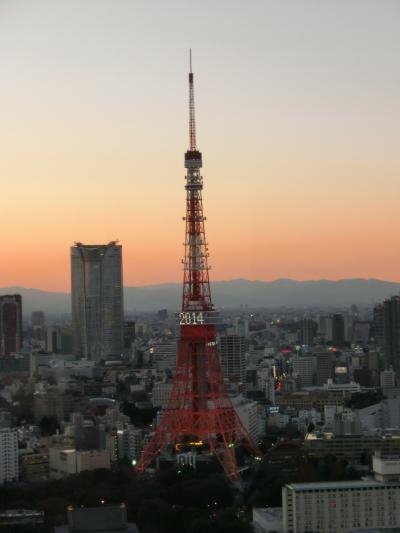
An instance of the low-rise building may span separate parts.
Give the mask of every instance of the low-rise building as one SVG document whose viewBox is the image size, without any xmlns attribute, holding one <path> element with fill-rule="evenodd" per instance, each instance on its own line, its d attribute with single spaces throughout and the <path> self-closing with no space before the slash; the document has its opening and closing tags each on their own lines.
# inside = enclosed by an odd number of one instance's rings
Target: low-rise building
<svg viewBox="0 0 400 533">
<path fill-rule="evenodd" d="M 280 533 L 283 531 L 282 526 L 282 509 L 280 508 L 264 507 L 266 508 L 253 508 L 252 515 L 252 525 L 255 533 L 268 533 L 272 532 L 276 533 Z"/>
<path fill-rule="evenodd" d="M 21 456 L 20 460 L 21 472 L 21 476 L 27 481 L 35 481 L 42 480 L 48 477 L 49 473 L 49 455 L 46 453 L 29 453 Z"/>
<path fill-rule="evenodd" d="M 76 474 L 85 470 L 93 470 L 101 468 L 110 469 L 110 452 L 107 450 L 99 450 L 79 451 L 73 448 L 66 449 L 64 448 L 55 447 L 49 449 L 49 455 L 50 477 L 59 478 L 69 475 Z"/>
<path fill-rule="evenodd" d="M 398 518 L 398 509 L 400 509 L 400 456 L 384 456 L 377 454 L 374 459 L 375 479 L 343 482 L 301 483 L 291 483 L 282 488 L 283 533 L 349 533 L 354 530 L 364 528 L 368 529 L 377 528 L 393 528 L 399 525 Z"/>
<path fill-rule="evenodd" d="M 328 455 L 332 455 L 340 459 L 345 459 L 351 464 L 360 464 L 365 462 L 368 457 L 372 457 L 375 451 L 379 450 L 387 454 L 400 454 L 400 436 L 390 434 L 368 433 L 348 434 L 336 435 L 333 433 L 325 432 L 323 433 L 310 433 L 305 436 L 304 445 L 304 449 L 307 457 L 314 458 L 321 458 Z"/>
<path fill-rule="evenodd" d="M 314 389 L 316 390 L 304 390 L 291 393 L 276 394 L 276 404 L 284 408 L 292 408 L 296 410 L 310 410 L 314 408 L 323 411 L 326 405 L 344 406 L 347 400 L 350 399 L 351 393 L 340 390 Z"/>
<path fill-rule="evenodd" d="M 0 531 L 6 532 L 13 531 L 28 531 L 34 533 L 43 532 L 45 523 L 43 511 L 22 509 L 9 509 L 0 511 Z"/>
<path fill-rule="evenodd" d="M 55 527 L 55 533 L 110 533 L 114 532 L 118 533 L 139 533 L 135 524 L 127 522 L 126 509 L 124 503 L 120 506 L 106 506 L 87 508 L 76 508 L 70 507 L 67 512 L 68 524 L 61 526 Z"/>
</svg>

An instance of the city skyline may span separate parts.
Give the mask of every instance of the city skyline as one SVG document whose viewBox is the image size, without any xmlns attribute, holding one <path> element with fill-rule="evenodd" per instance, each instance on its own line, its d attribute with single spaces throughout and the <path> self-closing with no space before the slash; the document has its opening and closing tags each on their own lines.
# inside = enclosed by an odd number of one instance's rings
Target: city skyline
<svg viewBox="0 0 400 533">
<path fill-rule="evenodd" d="M 190 45 L 194 50 L 194 65 L 201 81 L 197 87 L 200 146 L 207 155 L 204 164 L 209 238 L 214 280 L 241 278 L 269 280 L 279 278 L 307 279 L 376 278 L 397 280 L 400 254 L 395 244 L 400 218 L 396 205 L 400 160 L 395 139 L 399 137 L 400 107 L 397 99 L 399 42 L 396 22 L 400 7 L 394 2 L 353 1 L 345 4 L 252 2 L 245 12 L 238 3 L 230 4 L 229 18 L 224 5 L 173 2 L 167 8 L 160 2 L 157 10 L 144 4 L 121 1 L 116 11 L 109 0 L 56 4 L 43 0 L 34 3 L 5 1 L 0 4 L 0 46 L 3 68 L 0 74 L 0 96 L 4 104 L 0 167 L 5 183 L 6 200 L 0 214 L 2 228 L 1 285 L 34 287 L 49 290 L 69 291 L 69 248 L 74 241 L 103 242 L 119 239 L 124 248 L 124 276 L 126 286 L 181 281 L 180 262 L 183 256 L 182 155 L 187 144 L 184 82 Z M 38 251 L 51 246 L 51 257 Z M 232 221 L 227 233 L 225 220 Z M 190 18 L 190 32 L 184 23 Z"/>
<path fill-rule="evenodd" d="M 305 0 L 195 1 L 91 0 L 0 0 L 0 100 L 3 104 L 0 137 L 0 171 L 4 184 L 1 210 L 0 303 L 0 527 L 50 533 L 109 531 L 172 533 L 334 531 L 400 529 L 400 288 L 398 234 L 400 103 L 398 98 L 400 46 L 400 4 L 394 0 Z"/>
</svg>

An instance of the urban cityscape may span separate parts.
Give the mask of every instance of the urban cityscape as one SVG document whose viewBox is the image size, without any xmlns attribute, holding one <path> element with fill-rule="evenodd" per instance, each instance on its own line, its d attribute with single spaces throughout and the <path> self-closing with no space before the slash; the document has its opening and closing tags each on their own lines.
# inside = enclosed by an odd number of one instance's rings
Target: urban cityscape
<svg viewBox="0 0 400 533">
<path fill-rule="evenodd" d="M 0 531 L 55 533 L 355 533 L 400 532 L 400 277 L 383 270 L 392 256 L 390 267 L 396 273 L 400 258 L 393 253 L 396 243 L 383 233 L 376 239 L 389 242 L 390 255 L 378 254 L 372 229 L 367 240 L 370 262 L 360 255 L 360 275 L 341 275 L 339 265 L 359 264 L 342 242 L 340 204 L 325 198 L 326 220 L 316 208 L 315 233 L 326 223 L 338 220 L 334 238 L 326 229 L 327 261 L 336 248 L 341 262 L 336 264 L 338 274 L 318 275 L 318 267 L 324 263 L 324 248 L 302 254 L 293 249 L 290 264 L 299 267 L 298 279 L 271 276 L 242 271 L 252 238 L 236 238 L 230 263 L 237 276 L 215 274 L 209 263 L 220 257 L 211 237 L 219 232 L 206 218 L 221 203 L 236 221 L 244 216 L 245 192 L 237 205 L 227 186 L 223 197 L 217 197 L 208 173 L 215 179 L 226 161 L 242 155 L 229 145 L 219 145 L 209 163 L 204 145 L 215 142 L 215 136 L 202 125 L 203 96 L 212 107 L 216 102 L 205 97 L 202 78 L 211 77 L 204 66 L 213 60 L 212 53 L 197 67 L 197 48 L 184 48 L 178 84 L 184 87 L 183 97 L 169 105 L 184 108 L 183 121 L 171 126 L 181 130 L 184 176 L 171 183 L 165 201 L 173 207 L 184 241 L 173 278 L 164 272 L 163 246 L 177 246 L 169 234 L 149 247 L 149 260 L 138 253 L 133 262 L 129 243 L 108 237 L 108 223 L 113 223 L 113 193 L 104 191 L 110 210 L 97 214 L 89 195 L 82 200 L 89 210 L 85 219 L 71 209 L 69 222 L 73 238 L 53 266 L 52 245 L 32 247 L 40 258 L 28 262 L 3 255 L 4 280 L 0 276 Z M 318 11 L 310 16 L 311 47 L 317 46 L 321 21 L 329 31 L 346 33 L 337 19 L 329 26 L 329 16 L 345 16 L 341 3 L 299 1 L 281 3 L 255 1 L 250 20 L 258 28 L 257 14 L 297 21 L 298 9 Z M 375 28 L 380 15 L 399 45 L 397 30 L 400 8 L 396 2 L 349 1 L 350 14 Z M 152 10 L 137 3 L 100 1 L 101 28 L 111 25 L 116 12 L 153 17 Z M 23 0 L 16 9 L 4 3 L 4 25 L 15 29 L 25 18 L 46 29 Z M 164 213 L 148 204 L 148 219 L 131 229 L 136 238 L 144 238 L 152 216 L 162 228 Z M 132 210 L 140 210 L 141 186 L 139 182 L 119 193 L 131 196 Z M 220 225 L 228 250 L 234 221 L 221 216 Z M 367 222 L 379 226 L 382 214 L 378 196 Z M 231 24 L 238 28 L 247 8 L 234 4 Z M 95 3 L 90 0 L 81 12 L 77 1 L 73 17 L 91 17 Z M 90 228 L 93 216 L 100 230 L 81 242 L 85 221 Z M 150 283 L 133 283 L 135 269 L 148 270 Z M 154 23 L 161 28 L 167 13 L 161 3 Z M 57 228 L 57 219 L 39 210 L 35 215 Z M 223 1 L 215 16 L 221 22 L 230 5 Z M 149 99 L 169 86 L 166 81 L 149 90 Z M 35 242 L 28 215 L 24 216 L 24 232 Z M 158 143 L 160 129 L 170 128 L 159 119 L 153 133 Z M 42 14 L 53 8 L 47 0 L 38 0 Z M 23 274 L 25 270 L 38 279 L 35 289 Z M 279 233 L 279 224 L 262 228 L 263 233 Z M 397 213 L 387 213 L 389 224 L 400 224 Z M 69 280 L 56 285 L 58 274 L 68 271 Z M 294 215 L 301 227 L 302 206 L 297 205 Z M 190 27 L 194 3 L 184 13 Z M 365 236 L 354 232 L 354 250 Z M 14 231 L 9 220 L 2 225 L 4 233 Z M 303 269 L 314 263 L 314 278 Z M 266 212 L 275 200 L 269 196 L 264 205 Z M 119 188 L 118 175 L 111 176 L 112 186 Z M 4 171 L 6 192 L 12 180 Z M 352 219 L 346 218 L 346 231 L 351 232 Z M 281 206 L 282 220 L 291 209 Z M 148 152 L 157 160 L 157 145 Z M 253 104 L 242 102 L 241 114 Z M 286 247 L 284 228 L 278 237 Z M 74 191 L 77 196 L 86 195 L 85 188 Z M 100 178 L 91 187 L 105 187 Z M 116 17 L 123 33 L 123 16 Z M 282 51 L 281 64 L 289 60 Z M 254 214 L 254 233 L 259 220 Z"/>
</svg>

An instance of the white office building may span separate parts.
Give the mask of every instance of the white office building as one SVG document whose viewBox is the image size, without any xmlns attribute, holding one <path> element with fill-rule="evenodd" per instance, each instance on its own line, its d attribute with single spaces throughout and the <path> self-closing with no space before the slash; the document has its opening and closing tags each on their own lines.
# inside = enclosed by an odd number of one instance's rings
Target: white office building
<svg viewBox="0 0 400 533">
<path fill-rule="evenodd" d="M 359 418 L 361 423 L 364 428 L 370 431 L 374 431 L 378 429 L 400 429 L 400 397 L 396 398 L 391 398 L 385 399 L 378 403 L 359 410 L 358 411 Z"/>
<path fill-rule="evenodd" d="M 9 428 L 0 429 L 0 485 L 2 485 L 6 482 L 18 481 L 19 474 L 18 463 L 18 444 L 17 431 Z"/>
<path fill-rule="evenodd" d="M 239 417 L 243 425 L 254 442 L 256 442 L 257 438 L 260 433 L 261 421 L 259 420 L 260 416 L 259 404 L 257 402 L 249 400 L 241 396 L 238 396 L 234 398 L 233 397 L 232 402 L 237 414 Z"/>
<path fill-rule="evenodd" d="M 361 529 L 381 529 L 399 527 L 400 491 L 400 456 L 392 457 L 386 457 L 376 454 L 373 463 L 375 478 L 370 480 L 339 482 L 301 483 L 292 483 L 285 486 L 282 490 L 283 533 L 348 533 Z"/>
<path fill-rule="evenodd" d="M 111 465 L 109 450 L 95 450 L 79 451 L 73 448 L 50 447 L 49 450 L 49 458 L 50 478 L 59 479 L 66 476 L 76 474 L 85 470 L 106 469 L 110 469 Z"/>
<path fill-rule="evenodd" d="M 117 441 L 118 457 L 119 459 L 126 458 L 130 461 L 137 460 L 140 456 L 143 450 L 144 445 L 143 442 L 143 430 L 135 427 L 131 425 L 128 425 L 125 427 L 117 430 Z"/>
</svg>

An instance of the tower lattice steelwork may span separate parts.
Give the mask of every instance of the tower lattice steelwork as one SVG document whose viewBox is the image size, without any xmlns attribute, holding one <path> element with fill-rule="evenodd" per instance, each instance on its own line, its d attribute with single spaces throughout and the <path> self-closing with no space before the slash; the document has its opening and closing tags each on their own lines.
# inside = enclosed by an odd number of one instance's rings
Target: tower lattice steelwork
<svg viewBox="0 0 400 533">
<path fill-rule="evenodd" d="M 212 303 L 209 281 L 208 250 L 205 234 L 202 200 L 203 179 L 201 175 L 202 153 L 197 149 L 196 138 L 193 74 L 190 60 L 189 87 L 189 150 L 185 153 L 186 183 L 186 221 L 185 254 L 183 261 L 184 276 L 182 304 L 182 311 L 179 315 L 180 337 L 173 385 L 168 404 L 153 436 L 144 451 L 136 467 L 137 471 L 143 472 L 161 451 L 172 444 L 177 450 L 184 445 L 201 447 L 208 450 L 218 458 L 226 475 L 233 480 L 238 480 L 239 476 L 235 453 L 235 445 L 242 444 L 252 453 L 259 457 L 259 452 L 247 433 L 234 408 L 225 386 L 216 339 L 216 323 L 217 314 Z"/>
</svg>

